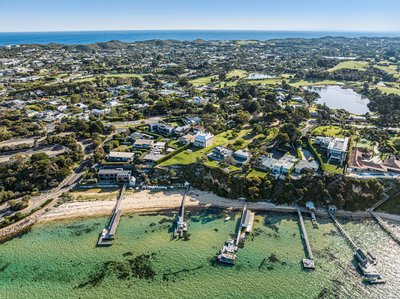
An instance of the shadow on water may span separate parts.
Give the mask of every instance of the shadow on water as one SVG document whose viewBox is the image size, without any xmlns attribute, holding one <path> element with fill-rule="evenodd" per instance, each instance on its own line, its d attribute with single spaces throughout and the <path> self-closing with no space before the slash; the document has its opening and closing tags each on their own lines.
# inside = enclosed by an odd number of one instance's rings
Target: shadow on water
<svg viewBox="0 0 400 299">
<path fill-rule="evenodd" d="M 202 224 L 206 224 L 210 222 L 218 220 L 224 217 L 223 213 L 224 209 L 215 208 L 211 209 L 206 208 L 208 209 L 198 210 L 193 210 L 190 212 L 191 216 L 190 217 L 190 221 L 195 222 L 199 222 Z"/>
</svg>

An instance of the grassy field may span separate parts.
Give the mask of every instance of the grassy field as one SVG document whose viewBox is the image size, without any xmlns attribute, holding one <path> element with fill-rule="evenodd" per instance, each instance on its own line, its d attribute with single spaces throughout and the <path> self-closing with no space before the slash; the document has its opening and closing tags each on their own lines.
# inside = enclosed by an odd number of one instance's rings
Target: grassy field
<svg viewBox="0 0 400 299">
<path fill-rule="evenodd" d="M 218 78 L 218 76 L 214 75 L 213 76 L 201 77 L 197 78 L 193 80 L 190 80 L 190 83 L 194 86 L 202 86 L 210 84 L 211 82 L 214 78 Z"/>
<path fill-rule="evenodd" d="M 289 82 L 288 84 L 294 87 L 307 86 L 315 86 L 330 85 L 334 85 L 338 83 L 337 81 L 331 80 L 315 81 L 303 80 L 299 80 L 301 81 L 293 82 Z"/>
<path fill-rule="evenodd" d="M 334 126 L 331 125 L 327 126 L 320 126 L 316 128 L 312 131 L 312 134 L 315 136 L 319 136 L 336 137 L 343 138 L 345 133 L 347 132 L 347 131 L 338 126 Z"/>
<path fill-rule="evenodd" d="M 374 87 L 378 89 L 384 93 L 389 94 L 393 93 L 394 94 L 400 94 L 400 84 L 391 83 L 387 83 L 386 86 L 374 85 Z"/>
<path fill-rule="evenodd" d="M 281 83 L 283 79 L 284 78 L 278 77 L 276 78 L 270 78 L 258 80 L 246 80 L 247 83 L 252 84 L 270 85 L 282 84 Z"/>
<path fill-rule="evenodd" d="M 383 63 L 375 65 L 376 68 L 383 70 L 390 74 L 394 75 L 395 78 L 400 78 L 400 73 L 397 69 L 398 66 L 396 64 L 392 64 L 389 62 L 383 62 Z"/>
<path fill-rule="evenodd" d="M 261 171 L 253 169 L 249 174 L 248 172 L 247 178 L 254 178 L 252 177 L 260 178 L 264 178 L 266 177 L 268 173 L 266 172 Z"/>
<path fill-rule="evenodd" d="M 226 76 L 227 79 L 234 78 L 232 77 L 237 77 L 242 78 L 247 77 L 248 73 L 246 71 L 242 70 L 235 70 L 228 72 Z"/>
<path fill-rule="evenodd" d="M 371 141 L 370 141 L 366 139 L 363 138 L 361 139 L 357 142 L 356 147 L 361 148 L 363 148 L 370 149 L 372 145 L 371 146 Z"/>
<path fill-rule="evenodd" d="M 324 163 L 324 169 L 326 172 L 335 173 L 339 174 L 343 172 L 343 169 L 341 168 L 337 165 L 330 164 Z"/>
<path fill-rule="evenodd" d="M 344 61 L 342 62 L 341 62 L 337 65 L 334 67 L 328 70 L 328 72 L 332 72 L 343 69 L 349 69 L 356 70 L 365 71 L 369 63 L 366 61 Z"/>
<path fill-rule="evenodd" d="M 127 73 L 124 73 L 120 74 L 108 74 L 103 77 L 108 78 L 114 77 L 117 78 L 138 78 L 142 80 L 143 80 L 143 77 L 142 76 L 138 74 Z"/>
</svg>

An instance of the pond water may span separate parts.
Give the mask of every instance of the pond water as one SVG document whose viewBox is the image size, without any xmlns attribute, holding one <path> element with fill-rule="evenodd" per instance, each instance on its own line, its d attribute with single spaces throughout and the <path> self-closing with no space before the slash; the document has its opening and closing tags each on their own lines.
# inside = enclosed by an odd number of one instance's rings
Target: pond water
<svg viewBox="0 0 400 299">
<path fill-rule="evenodd" d="M 364 286 L 355 268 L 352 250 L 329 219 L 318 219 L 319 229 L 313 227 L 308 215 L 303 215 L 316 262 L 316 271 L 302 271 L 301 261 L 305 256 L 297 216 L 257 212 L 254 223 L 254 231 L 247 239 L 243 248 L 239 249 L 237 264 L 231 267 L 216 264 L 213 259 L 224 243 L 234 232 L 240 214 L 232 215 L 231 221 L 224 221 L 227 213 L 210 210 L 189 211 L 189 225 L 190 241 L 171 240 L 171 225 L 175 218 L 173 213 L 135 214 L 122 216 L 113 246 L 106 248 L 95 247 L 98 235 L 109 218 L 103 217 L 36 224 L 30 232 L 1 245 L 0 250 L 0 298 L 209 298 L 336 298 L 399 298 L 400 288 L 400 273 L 399 246 L 373 221 L 342 221 L 345 228 L 362 248 L 369 250 L 379 259 L 377 268 L 387 279 L 386 285 Z M 400 227 L 395 225 L 394 229 L 398 234 Z"/>
<path fill-rule="evenodd" d="M 370 111 L 367 105 L 369 102 L 369 100 L 351 89 L 345 88 L 340 87 L 342 86 L 331 85 L 329 86 L 314 86 L 309 88 L 309 90 L 319 93 L 320 97 L 317 101 L 317 103 L 322 104 L 326 104 L 329 108 L 336 109 L 344 109 L 351 113 L 356 114 L 364 114 Z"/>
</svg>

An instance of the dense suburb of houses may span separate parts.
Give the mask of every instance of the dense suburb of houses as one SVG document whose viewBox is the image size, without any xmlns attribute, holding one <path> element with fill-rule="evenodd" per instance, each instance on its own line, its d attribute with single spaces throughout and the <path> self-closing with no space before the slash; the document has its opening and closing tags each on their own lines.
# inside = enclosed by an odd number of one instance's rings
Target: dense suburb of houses
<svg viewBox="0 0 400 299">
<path fill-rule="evenodd" d="M 283 51 L 273 44 L 255 43 L 249 46 L 231 42 L 210 42 L 190 47 L 183 43 L 147 43 L 129 49 L 124 45 L 111 45 L 110 49 L 97 47 L 92 51 L 58 47 L 46 49 L 10 47 L 17 55 L 0 59 L 1 107 L 5 111 L 18 112 L 20 116 L 37 125 L 38 136 L 76 133 L 80 139 L 94 138 L 67 126 L 77 120 L 89 123 L 98 121 L 113 132 L 101 136 L 107 148 L 96 164 L 95 171 L 81 182 L 83 186 L 110 186 L 124 182 L 132 186 L 150 184 L 146 177 L 155 169 L 169 169 L 171 176 L 183 165 L 198 163 L 240 176 L 287 178 L 297 179 L 306 174 L 319 176 L 324 173 L 338 173 L 359 178 L 376 177 L 398 177 L 400 173 L 400 162 L 395 155 L 382 152 L 379 144 L 360 131 L 374 125 L 379 116 L 374 113 L 359 115 L 335 111 L 306 98 L 314 95 L 299 84 L 294 75 L 286 71 L 289 60 L 298 55 L 294 50 Z M 112 67 L 107 73 L 94 74 L 93 65 L 105 68 L 104 59 L 115 62 L 124 59 L 134 59 L 118 67 L 130 67 L 116 73 Z M 304 50 L 293 69 L 303 69 L 314 56 Z M 235 67 L 219 76 L 199 69 L 207 68 L 220 70 L 232 59 Z M 289 118 L 301 134 L 292 140 L 291 132 L 282 130 Z M 179 66 L 185 61 L 179 53 L 197 57 L 193 65 Z M 12 139 L 14 132 L 5 130 L 3 140 Z M 333 57 L 328 63 L 334 65 L 341 62 Z M 395 131 L 389 138 L 399 139 Z M 55 63 L 59 66 L 57 70 L 51 68 Z M 257 66 L 253 61 L 254 57 L 258 57 Z M 167 53 L 158 56 L 154 53 Z"/>
</svg>

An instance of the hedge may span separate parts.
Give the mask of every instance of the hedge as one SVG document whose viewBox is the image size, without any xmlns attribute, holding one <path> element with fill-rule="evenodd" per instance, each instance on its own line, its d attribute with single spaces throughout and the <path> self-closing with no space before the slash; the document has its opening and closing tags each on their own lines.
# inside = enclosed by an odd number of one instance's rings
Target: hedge
<svg viewBox="0 0 400 299">
<path fill-rule="evenodd" d="M 325 169 L 324 164 L 320 155 L 312 144 L 311 141 L 310 137 L 308 137 L 307 140 L 309 147 L 321 166 L 321 169 L 324 173 Z"/>
</svg>

